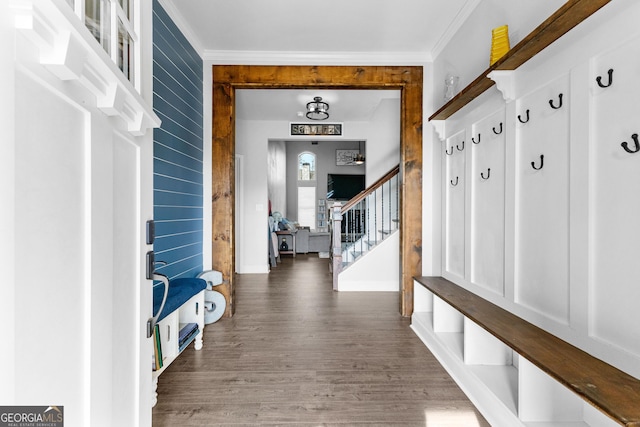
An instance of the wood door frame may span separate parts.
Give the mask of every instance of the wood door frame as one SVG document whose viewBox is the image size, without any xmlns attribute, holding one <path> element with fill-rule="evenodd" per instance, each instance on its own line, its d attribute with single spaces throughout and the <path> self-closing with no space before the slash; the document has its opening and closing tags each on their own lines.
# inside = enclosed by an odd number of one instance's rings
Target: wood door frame
<svg viewBox="0 0 640 427">
<path fill-rule="evenodd" d="M 222 272 L 224 283 L 216 289 L 222 291 L 228 301 L 225 316 L 232 316 L 235 311 L 235 288 L 234 284 L 235 258 L 234 212 L 235 202 L 235 89 L 396 89 L 401 91 L 400 177 L 401 181 L 400 192 L 401 213 L 400 226 L 400 289 L 399 308 L 402 316 L 410 316 L 413 311 L 413 276 L 422 276 L 422 178 L 423 68 L 419 66 L 261 66 L 239 65 L 212 65 L 212 240 L 213 268 Z"/>
</svg>

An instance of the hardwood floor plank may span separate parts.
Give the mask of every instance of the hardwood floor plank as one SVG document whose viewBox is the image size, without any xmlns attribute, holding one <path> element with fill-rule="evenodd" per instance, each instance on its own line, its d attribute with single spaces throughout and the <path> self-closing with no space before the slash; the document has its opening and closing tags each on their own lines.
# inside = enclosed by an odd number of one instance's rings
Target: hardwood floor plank
<svg viewBox="0 0 640 427">
<path fill-rule="evenodd" d="M 409 327 L 409 321 L 397 313 L 398 293 L 338 293 L 332 291 L 326 260 L 310 255 L 298 255 L 295 259 L 285 258 L 269 275 L 240 275 L 236 277 L 236 312 L 234 317 L 222 319 L 204 329 L 204 349 L 198 352 L 189 347 L 159 378 L 158 402 L 153 411 L 153 426 L 428 426 L 429 422 L 438 426 L 486 427 L 488 424 Z"/>
</svg>

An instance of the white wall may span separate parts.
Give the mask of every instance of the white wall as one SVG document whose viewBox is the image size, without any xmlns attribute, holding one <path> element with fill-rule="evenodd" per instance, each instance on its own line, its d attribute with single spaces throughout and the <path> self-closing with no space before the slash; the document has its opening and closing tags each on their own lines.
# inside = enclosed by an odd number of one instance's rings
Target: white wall
<svg viewBox="0 0 640 427">
<path fill-rule="evenodd" d="M 366 180 L 367 186 L 369 186 L 400 163 L 400 98 L 396 99 L 386 99 L 382 101 L 369 122 L 358 122 L 350 124 L 354 131 L 366 136 L 367 145 L 366 156 Z"/>
<path fill-rule="evenodd" d="M 482 0 L 463 25 L 433 62 L 433 78 L 435 82 L 434 89 L 431 95 L 434 99 L 435 111 L 444 103 L 444 96 L 445 90 L 444 79 L 448 73 L 459 77 L 458 91 L 466 86 L 485 70 L 489 67 L 491 44 L 491 29 L 503 25 L 509 25 L 510 44 L 512 48 L 561 6 L 565 3 L 565 0 L 552 0 L 541 2 L 533 2 L 525 0 Z"/>
<path fill-rule="evenodd" d="M 287 170 L 287 155 L 286 146 L 284 141 L 268 141 L 268 167 L 267 171 L 268 199 L 271 203 L 272 212 L 281 212 L 286 218 L 287 214 L 287 178 L 286 174 Z"/>
<path fill-rule="evenodd" d="M 0 389 L 0 403 L 6 404 L 15 400 L 15 391 L 16 373 L 14 369 L 17 352 L 10 350 L 11 346 L 15 341 L 15 280 L 16 274 L 14 249 L 15 241 L 15 232 L 14 228 L 15 214 L 13 207 L 15 196 L 15 138 L 14 123 L 15 111 L 14 107 L 15 99 L 15 69 L 12 65 L 12 58 L 15 52 L 15 32 L 13 24 L 14 15 L 10 12 L 8 2 L 1 2 L 0 7 L 0 51 L 4 53 L 0 59 L 0 91 L 3 95 L 0 101 L 0 126 L 3 130 L 3 143 L 0 143 L 0 196 L 4 202 L 0 205 L 0 233 L 3 237 L 0 241 L 0 262 L 4 285 L 0 287 L 0 333 L 7 344 L 6 350 L 0 352 L 0 366 L 11 369 L 0 369 L 0 381 L 3 385 Z"/>
<path fill-rule="evenodd" d="M 346 269 L 340 273 L 338 291 L 354 291 L 399 292 L 400 268 L 399 262 L 400 256 L 400 233 L 399 231 L 392 234 L 369 251 Z M 393 262 L 390 260 L 398 260 L 398 262 Z M 384 269 L 379 267 L 384 265 Z"/>
<path fill-rule="evenodd" d="M 241 273 L 267 273 L 268 269 L 268 193 L 267 179 L 268 173 L 268 135 L 279 132 L 279 123 L 236 121 L 236 154 L 243 156 L 242 190 L 236 190 L 243 195 L 243 212 L 240 224 L 236 224 L 236 228 L 242 227 L 242 241 L 238 242 L 238 247 L 243 265 L 236 266 L 236 272 Z"/>
</svg>

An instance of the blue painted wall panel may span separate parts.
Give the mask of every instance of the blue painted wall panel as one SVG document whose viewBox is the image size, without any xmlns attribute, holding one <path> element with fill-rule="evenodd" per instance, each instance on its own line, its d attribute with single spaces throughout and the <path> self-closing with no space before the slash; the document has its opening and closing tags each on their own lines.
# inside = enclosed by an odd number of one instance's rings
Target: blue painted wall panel
<svg viewBox="0 0 640 427">
<path fill-rule="evenodd" d="M 154 159 L 154 169 L 155 173 L 166 176 L 170 176 L 201 185 L 202 175 L 201 171 L 197 171 L 178 164 L 172 163 L 168 160 L 160 159 Z"/>
<path fill-rule="evenodd" d="M 160 206 L 156 208 L 156 221 L 163 220 L 195 220 L 202 219 L 203 213 L 202 207 L 190 207 L 172 206 L 162 207 Z"/>
<path fill-rule="evenodd" d="M 172 158 L 178 163 L 186 167 L 194 169 L 202 168 L 201 151 L 184 141 L 180 141 L 175 137 L 162 129 L 156 129 L 154 132 L 155 145 L 154 143 L 154 156 L 161 159 Z"/>
<path fill-rule="evenodd" d="M 202 135 L 202 126 L 191 118 L 187 116 L 180 110 L 178 106 L 173 105 L 163 98 L 154 95 L 153 105 L 163 116 L 163 127 L 173 134 L 179 134 L 185 131 L 191 141 L 195 137 L 196 139 Z M 171 130 L 164 126 L 166 121 L 169 121 L 166 124 L 171 126 Z"/>
<path fill-rule="evenodd" d="M 156 92 L 156 96 L 163 99 L 172 105 L 187 117 L 191 118 L 196 123 L 201 122 L 201 117 L 198 109 L 203 107 L 193 99 L 187 91 L 183 90 L 179 90 L 175 87 L 169 87 L 167 86 L 168 79 L 163 79 L 164 70 L 160 70 L 156 75 L 153 82 Z"/>
<path fill-rule="evenodd" d="M 161 241 L 162 236 L 173 235 L 178 235 L 182 233 L 197 232 L 202 233 L 202 220 L 192 219 L 194 220 L 181 220 L 163 221 L 157 224 L 156 225 L 156 230 L 158 237 L 157 241 Z"/>
<path fill-rule="evenodd" d="M 191 195 L 180 193 L 174 193 L 164 190 L 155 190 L 154 193 L 154 201 L 156 205 L 171 205 L 176 204 L 182 206 L 202 206 L 203 202 L 203 198 L 202 195 Z"/>
<path fill-rule="evenodd" d="M 192 182 L 181 180 L 174 177 L 169 177 L 157 174 L 154 174 L 154 184 L 156 188 L 159 188 L 174 192 L 189 194 L 195 194 L 199 191 Z M 198 189 L 202 192 L 202 188 Z"/>
<path fill-rule="evenodd" d="M 154 244 L 157 259 L 167 262 L 167 266 L 159 267 L 158 271 L 172 279 L 180 277 L 194 277 L 203 270 L 202 250 L 203 244 L 203 64 L 202 60 L 159 3 L 155 0 L 153 4 L 154 17 L 153 22 L 154 93 L 153 100 L 154 111 L 162 120 L 161 128 L 154 130 L 154 218 L 156 222 L 156 240 Z"/>
</svg>

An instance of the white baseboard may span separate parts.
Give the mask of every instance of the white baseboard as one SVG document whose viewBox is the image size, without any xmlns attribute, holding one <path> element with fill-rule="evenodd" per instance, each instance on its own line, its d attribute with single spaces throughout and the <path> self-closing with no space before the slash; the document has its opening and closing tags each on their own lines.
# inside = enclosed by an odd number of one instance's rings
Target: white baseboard
<svg viewBox="0 0 640 427">
<path fill-rule="evenodd" d="M 339 283 L 338 291 L 345 292 L 399 292 L 399 285 L 398 281 L 349 281 L 341 280 Z"/>
</svg>

